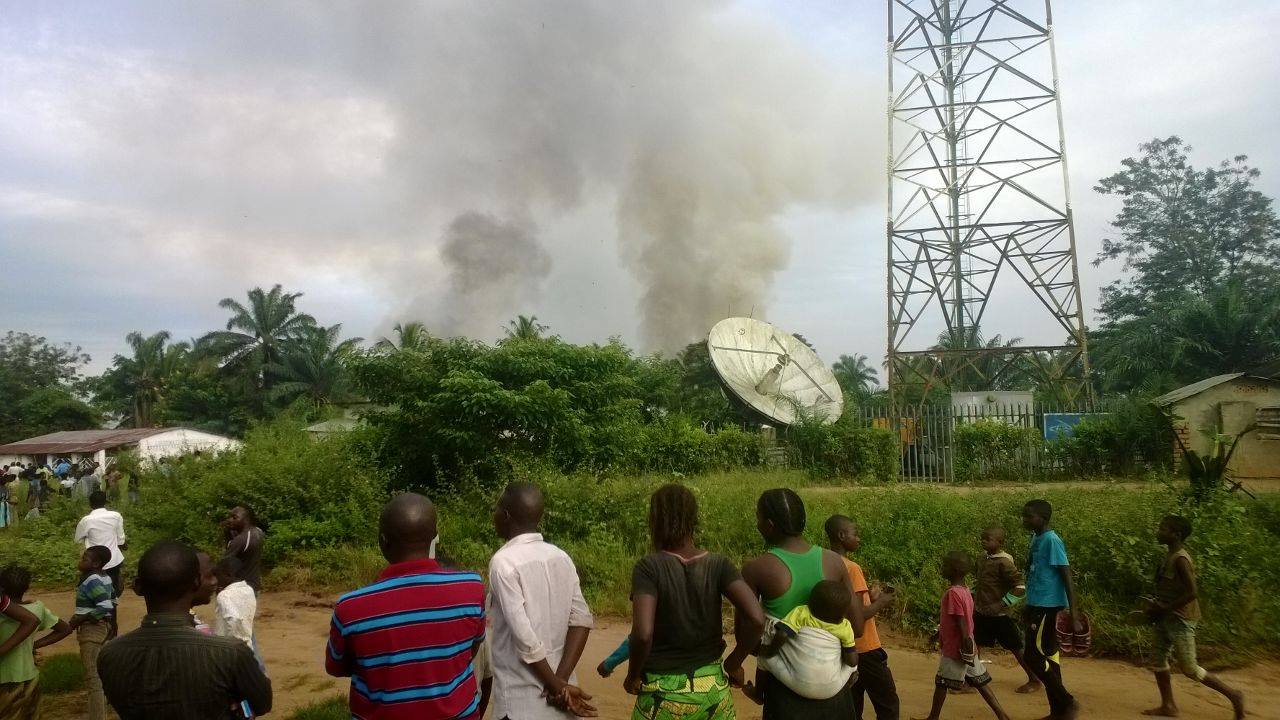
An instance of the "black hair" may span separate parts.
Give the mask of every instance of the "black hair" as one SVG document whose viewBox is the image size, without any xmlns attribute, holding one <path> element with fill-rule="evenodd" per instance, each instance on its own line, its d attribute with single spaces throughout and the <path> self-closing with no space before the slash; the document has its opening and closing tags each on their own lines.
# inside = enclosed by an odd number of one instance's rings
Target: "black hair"
<svg viewBox="0 0 1280 720">
<path fill-rule="evenodd" d="M 949 569 L 956 574 L 967 575 L 969 571 L 971 563 L 968 554 L 962 551 L 949 551 L 943 558 L 943 567 Z M 950 577 L 950 572 L 947 576 Z"/>
<path fill-rule="evenodd" d="M 257 526 L 258 523 L 256 515 L 252 507 L 244 503 L 240 503 L 235 506 L 243 509 L 246 518 L 251 525 Z"/>
<path fill-rule="evenodd" d="M 781 535 L 789 537 L 802 535 L 806 522 L 805 509 L 801 498 L 790 488 L 774 488 L 761 493 L 757 505 L 757 509 L 765 519 L 769 520 Z"/>
<path fill-rule="evenodd" d="M 1052 512 L 1052 506 L 1048 501 L 1041 499 L 1034 499 L 1025 503 L 1024 510 L 1027 510 L 1040 517 L 1047 523 L 1051 520 Z"/>
<path fill-rule="evenodd" d="M 95 545 L 86 549 L 85 553 L 98 563 L 99 567 L 105 566 L 111 559 L 111 552 L 109 548 L 99 545 Z"/>
<path fill-rule="evenodd" d="M 1190 520 L 1184 516 L 1174 515 L 1167 515 L 1162 519 L 1162 523 L 1166 524 L 1178 537 L 1180 540 L 1184 541 L 1188 539 L 1192 533 L 1192 525 Z"/>
<path fill-rule="evenodd" d="M 852 600 L 851 594 L 843 582 L 828 580 L 823 580 L 813 586 L 808 602 L 811 613 L 820 620 L 834 624 L 840 623 L 845 617 Z"/>
<path fill-rule="evenodd" d="M 238 558 L 229 556 L 222 559 L 215 565 L 214 570 L 215 574 L 224 574 L 236 580 L 242 579 L 241 573 L 243 568 L 243 564 Z"/>
<path fill-rule="evenodd" d="M 137 591 L 150 601 L 175 600 L 194 589 L 199 581 L 199 563 L 195 550 L 184 544 L 174 541 L 162 541 L 150 547 L 142 556 L 138 565 L 136 583 Z"/>
<path fill-rule="evenodd" d="M 97 509 L 105 507 L 107 499 L 106 493 L 101 490 L 94 490 L 88 497 L 90 508 Z"/>
<path fill-rule="evenodd" d="M 856 527 L 856 522 L 847 516 L 840 514 L 834 514 L 828 518 L 824 524 L 824 530 L 828 538 L 834 541 L 837 539 L 840 531 L 845 525 Z"/>
<path fill-rule="evenodd" d="M 31 572 L 26 568 L 15 563 L 5 566 L 0 572 L 0 590 L 12 598 L 22 598 L 29 589 L 31 581 Z"/>
<path fill-rule="evenodd" d="M 692 536 L 697 526 L 698 516 L 698 507 L 696 498 L 689 488 L 678 484 L 668 484 L 661 487 L 652 494 L 650 499 L 648 521 L 651 537 L 655 548 L 662 550 L 675 548 L 683 541 Z"/>
</svg>

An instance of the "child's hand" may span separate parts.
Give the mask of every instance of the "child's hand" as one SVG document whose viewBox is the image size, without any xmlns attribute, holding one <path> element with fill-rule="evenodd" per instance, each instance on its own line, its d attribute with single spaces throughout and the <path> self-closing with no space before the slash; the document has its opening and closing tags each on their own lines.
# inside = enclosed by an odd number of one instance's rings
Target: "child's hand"
<svg viewBox="0 0 1280 720">
<path fill-rule="evenodd" d="M 758 705 L 763 705 L 764 700 L 762 691 L 751 682 L 746 682 L 741 689 L 744 695 Z"/>
<path fill-rule="evenodd" d="M 605 663 L 603 661 L 597 666 L 596 670 L 601 678 L 607 678 L 612 674 L 612 670 L 606 667 Z"/>
</svg>

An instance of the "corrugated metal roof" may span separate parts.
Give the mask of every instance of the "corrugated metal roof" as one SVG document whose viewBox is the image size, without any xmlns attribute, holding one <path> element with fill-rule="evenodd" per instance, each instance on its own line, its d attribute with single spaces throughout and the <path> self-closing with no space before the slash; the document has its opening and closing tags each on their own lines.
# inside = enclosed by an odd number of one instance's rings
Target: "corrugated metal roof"
<svg viewBox="0 0 1280 720">
<path fill-rule="evenodd" d="M 57 454 L 94 452 L 134 444 L 145 438 L 179 428 L 143 428 L 139 429 L 90 430 L 62 431 L 14 442 L 0 446 L 0 454 L 24 455 L 31 454 Z"/>
<path fill-rule="evenodd" d="M 1188 385 L 1156 398 L 1152 402 L 1157 405 L 1165 406 L 1173 404 L 1221 384 L 1245 376 L 1243 372 L 1225 374 L 1213 377 Z"/>
</svg>

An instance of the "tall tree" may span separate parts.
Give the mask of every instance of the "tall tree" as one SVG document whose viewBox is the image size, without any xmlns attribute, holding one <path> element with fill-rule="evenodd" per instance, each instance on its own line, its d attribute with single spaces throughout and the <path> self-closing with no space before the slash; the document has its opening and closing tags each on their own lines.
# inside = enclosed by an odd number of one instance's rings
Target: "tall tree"
<svg viewBox="0 0 1280 720">
<path fill-rule="evenodd" d="M 305 397 L 318 406 L 348 402 L 356 399 L 345 363 L 363 338 L 340 340 L 341 324 L 326 327 L 311 327 L 304 331 L 301 338 L 289 344 L 282 352 L 280 361 L 268 365 L 266 369 L 275 381 L 270 392 L 270 399 L 279 402 L 287 402 Z"/>
<path fill-rule="evenodd" d="M 431 336 L 423 322 L 411 321 L 404 323 L 397 323 L 394 327 L 395 338 L 382 337 L 374 346 L 377 350 L 404 351 L 408 350 L 422 352 L 428 348 Z"/>
<path fill-rule="evenodd" d="M 251 374 L 259 390 L 269 390 L 271 382 L 265 371 L 268 365 L 280 362 L 289 343 L 298 339 L 317 323 L 311 316 L 297 311 L 294 303 L 303 293 L 287 293 L 276 283 L 269 292 L 257 287 L 249 291 L 247 306 L 231 298 L 223 298 L 218 305 L 232 313 L 225 330 L 211 332 L 201 339 L 221 358 L 222 368 L 243 368 Z"/>
<path fill-rule="evenodd" d="M 140 428 L 153 426 L 158 422 L 157 410 L 166 398 L 170 381 L 179 371 L 191 350 L 191 346 L 186 343 L 170 343 L 170 333 L 163 330 L 147 337 L 134 330 L 125 337 L 132 355 L 115 355 L 111 368 L 104 373 L 98 383 L 97 400 L 116 410 L 125 422 Z"/>
<path fill-rule="evenodd" d="M 842 354 L 832 366 L 832 370 L 838 383 L 847 396 L 860 399 L 867 397 L 875 388 L 878 382 L 878 375 L 874 367 L 870 364 L 868 356 L 861 354 L 851 356 Z"/>
<path fill-rule="evenodd" d="M 1099 313 L 1105 323 L 1151 315 L 1162 304 L 1181 300 L 1188 291 L 1206 297 L 1212 290 L 1233 282 L 1255 289 L 1274 288 L 1273 273 L 1280 269 L 1280 227 L 1270 199 L 1253 186 L 1260 173 L 1241 155 L 1210 168 L 1196 169 L 1189 161 L 1190 148 L 1177 136 L 1141 144 L 1142 155 L 1121 161 L 1122 170 L 1101 180 L 1095 188 L 1100 194 L 1120 197 L 1123 206 L 1112 224 L 1117 234 L 1105 238 L 1094 264 L 1120 259 L 1131 274 L 1104 287 Z"/>
<path fill-rule="evenodd" d="M 96 427 L 100 419 L 97 412 L 78 397 L 83 381 L 80 370 L 91 360 L 79 347 L 49 342 L 45 337 L 10 331 L 0 338 L 0 443 L 55 431 Z"/>
</svg>

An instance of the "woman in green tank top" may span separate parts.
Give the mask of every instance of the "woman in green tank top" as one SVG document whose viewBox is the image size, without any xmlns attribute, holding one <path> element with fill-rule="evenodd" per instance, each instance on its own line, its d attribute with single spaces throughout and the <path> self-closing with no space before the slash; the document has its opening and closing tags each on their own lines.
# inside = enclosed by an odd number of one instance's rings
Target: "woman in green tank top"
<svg viewBox="0 0 1280 720">
<path fill-rule="evenodd" d="M 795 607 L 806 604 L 814 585 L 826 579 L 849 583 L 849 577 L 842 560 L 834 553 L 808 543 L 802 536 L 806 520 L 803 502 L 793 490 L 783 488 L 764 491 L 757 503 L 757 529 L 769 547 L 765 554 L 748 562 L 743 569 L 743 578 L 760 599 L 766 614 L 775 618 L 785 617 Z M 767 675 L 767 684 L 761 688 L 764 697 L 763 720 L 780 720 L 803 718 L 810 720 L 848 720 L 854 713 L 853 693 L 843 691 L 826 700 L 815 700 L 802 697 L 771 675 Z M 854 627 L 862 627 L 861 617 L 851 617 Z"/>
</svg>

